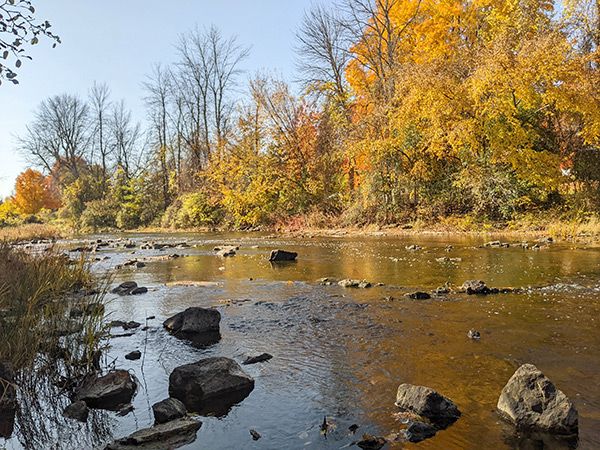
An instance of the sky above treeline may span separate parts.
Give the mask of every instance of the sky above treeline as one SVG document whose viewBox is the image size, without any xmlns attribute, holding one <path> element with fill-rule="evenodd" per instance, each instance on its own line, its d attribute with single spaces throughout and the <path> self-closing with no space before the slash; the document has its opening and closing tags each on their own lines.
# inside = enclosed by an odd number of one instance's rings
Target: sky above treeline
<svg viewBox="0 0 600 450">
<path fill-rule="evenodd" d="M 25 160 L 18 152 L 16 136 L 22 135 L 28 122 L 32 119 L 36 107 L 44 98 L 63 93 L 73 93 L 85 98 L 94 81 L 108 83 L 113 100 L 124 99 L 138 121 L 143 122 L 145 118 L 142 83 L 155 63 L 169 64 L 175 60 L 175 45 L 180 35 L 196 27 L 215 25 L 227 36 L 236 35 L 241 45 L 250 46 L 250 55 L 243 64 L 244 74 L 240 79 L 243 89 L 249 77 L 259 71 L 268 70 L 277 72 L 290 82 L 294 82 L 295 53 L 295 32 L 312 0 L 178 0 L 166 2 L 162 0 L 64 0 L 34 1 L 37 17 L 51 22 L 54 32 L 61 37 L 62 43 L 53 50 L 50 43 L 44 41 L 29 50 L 34 61 L 24 63 L 19 73 L 19 86 L 4 82 L 0 87 L 0 198 L 12 194 L 16 176 L 28 166 Z"/>
</svg>

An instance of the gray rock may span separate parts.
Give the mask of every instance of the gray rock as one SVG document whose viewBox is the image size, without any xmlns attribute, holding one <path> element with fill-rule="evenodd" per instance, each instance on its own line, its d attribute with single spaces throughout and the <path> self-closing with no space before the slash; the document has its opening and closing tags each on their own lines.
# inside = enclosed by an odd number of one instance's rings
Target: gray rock
<svg viewBox="0 0 600 450">
<path fill-rule="evenodd" d="M 168 398 L 166 399 L 154 404 L 152 408 L 156 424 L 165 423 L 186 416 L 187 410 L 184 404 L 180 400 L 173 398 Z"/>
<path fill-rule="evenodd" d="M 148 292 L 148 288 L 146 287 L 136 287 L 130 291 L 129 295 L 137 295 L 144 294 Z"/>
<path fill-rule="evenodd" d="M 554 385 L 541 371 L 531 364 L 524 364 L 515 372 L 503 389 L 498 402 L 497 407 L 501 415 L 513 423 L 518 429 L 527 430 L 534 430 L 565 435 L 576 434 L 578 430 L 578 412 L 568 397 L 561 391 L 557 389 Z"/>
<path fill-rule="evenodd" d="M 460 417 L 461 413 L 452 401 L 430 388 L 422 386 L 417 386 L 409 384 L 401 384 L 398 388 L 396 401 L 396 405 L 403 410 L 412 412 L 428 419 L 438 428 L 444 428 L 456 421 Z"/>
<path fill-rule="evenodd" d="M 220 357 L 212 357 L 178 367 L 174 369 L 169 378 L 169 395 L 182 401 L 190 411 L 200 412 L 213 411 L 218 414 L 227 412 L 231 406 L 245 398 L 254 389 L 254 380 L 242 370 L 238 363 L 231 359 Z"/>
<path fill-rule="evenodd" d="M 171 332 L 192 333 L 205 333 L 211 331 L 219 331 L 219 324 L 221 321 L 221 313 L 215 309 L 211 309 L 196 307 L 191 307 L 169 318 L 163 322 L 164 327 Z"/>
<path fill-rule="evenodd" d="M 137 384 L 129 372 L 124 370 L 115 370 L 103 376 L 90 378 L 81 386 L 77 392 L 75 400 L 82 400 L 91 408 L 114 410 L 118 410 L 124 405 L 130 403 L 137 389 Z"/>
<path fill-rule="evenodd" d="M 189 334 L 194 333 L 218 332 L 221 318 L 220 312 L 214 309 L 209 309 L 197 307 L 191 307 L 167 319 L 163 322 L 163 326 L 168 330 L 172 332 Z"/>
<path fill-rule="evenodd" d="M 125 359 L 130 360 L 138 360 L 140 359 L 142 355 L 140 351 L 138 350 L 134 351 L 133 351 L 125 355 Z"/>
<path fill-rule="evenodd" d="M 417 291 L 417 292 L 406 294 L 407 297 L 411 299 L 424 300 L 432 298 L 430 294 L 425 292 Z"/>
<path fill-rule="evenodd" d="M 298 253 L 294 252 L 291 252 L 283 250 L 273 250 L 272 252 L 271 250 L 269 261 L 274 262 L 290 261 L 294 261 L 297 259 Z"/>
<path fill-rule="evenodd" d="M 111 293 L 121 295 L 129 295 L 131 291 L 138 287 L 137 283 L 133 281 L 128 281 L 122 283 L 118 286 L 111 290 Z"/>
<path fill-rule="evenodd" d="M 127 437 L 116 441 L 108 445 L 104 450 L 163 450 L 176 448 L 193 442 L 196 438 L 196 433 L 203 423 L 192 418 L 187 417 L 156 425 L 152 427 L 139 430 Z"/>
<path fill-rule="evenodd" d="M 82 422 L 86 422 L 88 418 L 89 414 L 89 409 L 87 405 L 84 401 L 80 400 L 72 403 L 63 410 L 63 416 L 72 419 Z"/>
<path fill-rule="evenodd" d="M 242 364 L 247 365 L 263 362 L 267 361 L 273 358 L 274 357 L 270 354 L 266 353 L 261 354 L 257 356 L 251 357 L 246 358 Z"/>
</svg>

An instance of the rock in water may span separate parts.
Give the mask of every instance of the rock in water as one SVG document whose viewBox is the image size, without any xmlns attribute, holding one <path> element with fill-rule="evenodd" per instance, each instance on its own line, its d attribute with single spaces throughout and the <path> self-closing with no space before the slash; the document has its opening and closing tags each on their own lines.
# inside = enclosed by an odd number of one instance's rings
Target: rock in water
<svg viewBox="0 0 600 450">
<path fill-rule="evenodd" d="M 140 359 L 142 355 L 140 351 L 138 350 L 134 351 L 133 351 L 125 355 L 125 359 L 130 360 L 136 360 Z"/>
<path fill-rule="evenodd" d="M 246 358 L 242 364 L 247 365 L 263 362 L 267 361 L 273 358 L 273 356 L 267 353 L 261 353 L 263 354 L 254 357 L 250 357 Z"/>
<path fill-rule="evenodd" d="M 150 449 L 155 450 L 176 448 L 193 442 L 196 438 L 196 433 L 203 423 L 192 418 L 187 417 L 156 425 L 152 427 L 139 430 L 127 437 L 116 441 L 108 445 L 104 450 L 117 450 Z"/>
<path fill-rule="evenodd" d="M 218 415 L 226 413 L 230 407 L 244 399 L 254 389 L 254 380 L 242 370 L 238 363 L 231 359 L 222 357 L 212 357 L 178 367 L 174 369 L 169 378 L 169 395 L 183 402 L 189 411 L 200 412 L 214 412 Z"/>
<path fill-rule="evenodd" d="M 132 295 L 139 295 L 144 294 L 148 292 L 148 288 L 144 287 L 137 287 L 133 289 L 132 289 L 129 294 Z"/>
<path fill-rule="evenodd" d="M 486 283 L 480 280 L 468 280 L 463 283 L 462 288 L 468 295 L 485 295 L 490 293 L 490 288 L 486 284 Z"/>
<path fill-rule="evenodd" d="M 164 327 L 169 331 L 177 333 L 179 332 L 188 334 L 195 333 L 218 332 L 221 318 L 220 312 L 214 309 L 209 309 L 197 307 L 191 307 L 169 318 L 163 322 Z"/>
<path fill-rule="evenodd" d="M 71 404 L 65 408 L 63 412 L 63 416 L 69 418 L 82 422 L 86 422 L 88 418 L 89 414 L 89 409 L 87 405 L 84 401 L 79 400 Z"/>
<path fill-rule="evenodd" d="M 298 255 L 296 252 L 292 252 L 281 250 L 272 250 L 270 256 L 269 261 L 273 262 L 290 261 L 295 261 Z"/>
<path fill-rule="evenodd" d="M 563 392 L 557 389 L 554 385 L 541 371 L 531 364 L 524 364 L 515 372 L 503 389 L 498 402 L 497 407 L 502 416 L 511 421 L 520 430 L 534 430 L 565 435 L 577 434 L 578 430 L 578 413 L 573 404 Z"/>
<path fill-rule="evenodd" d="M 431 297 L 431 295 L 430 294 L 425 292 L 417 291 L 417 292 L 406 294 L 407 297 L 411 299 L 422 300 L 430 299 Z"/>
<path fill-rule="evenodd" d="M 357 446 L 364 450 L 378 450 L 382 448 L 387 442 L 384 438 L 370 435 L 368 434 L 364 434 L 361 440 L 356 443 Z"/>
<path fill-rule="evenodd" d="M 156 424 L 165 423 L 186 416 L 187 410 L 185 406 L 181 401 L 174 398 L 169 398 L 154 404 L 152 408 Z"/>
<path fill-rule="evenodd" d="M 406 438 L 409 442 L 417 443 L 432 437 L 437 433 L 437 429 L 433 426 L 429 424 L 419 421 L 415 421 L 410 423 L 406 430 L 404 430 L 404 434 Z"/>
<path fill-rule="evenodd" d="M 474 329 L 470 329 L 467 334 L 468 338 L 475 340 L 479 340 L 481 337 L 481 336 L 480 332 Z"/>
<path fill-rule="evenodd" d="M 123 283 L 122 283 L 111 291 L 111 293 L 121 295 L 129 295 L 131 291 L 137 288 L 138 286 L 136 282 L 132 281 L 128 281 Z"/>
<path fill-rule="evenodd" d="M 400 408 L 406 411 L 410 411 L 428 419 L 438 428 L 445 428 L 454 422 L 460 417 L 461 413 L 453 402 L 432 389 L 427 387 L 408 384 L 401 384 L 398 388 L 396 401 L 396 405 Z"/>
<path fill-rule="evenodd" d="M 88 406 L 92 408 L 112 410 L 118 410 L 124 405 L 130 403 L 137 389 L 137 384 L 128 371 L 124 370 L 117 370 L 102 376 L 89 379 L 81 386 L 76 395 L 76 400 L 83 400 Z"/>
</svg>

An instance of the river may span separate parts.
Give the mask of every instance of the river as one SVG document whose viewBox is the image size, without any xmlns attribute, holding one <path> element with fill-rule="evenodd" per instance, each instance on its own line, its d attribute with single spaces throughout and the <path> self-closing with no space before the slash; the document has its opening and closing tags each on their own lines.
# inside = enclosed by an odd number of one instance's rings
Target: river
<svg viewBox="0 0 600 450">
<path fill-rule="evenodd" d="M 122 297 L 108 294 L 108 320 L 135 320 L 149 327 L 139 327 L 132 336 L 113 338 L 105 360 L 115 367 L 131 370 L 140 381 L 133 412 L 124 417 L 101 412 L 108 441 L 153 423 L 151 404 L 168 397 L 168 375 L 177 366 L 209 356 L 226 356 L 238 361 L 267 351 L 274 356 L 269 362 L 242 367 L 256 380 L 254 391 L 222 417 L 204 417 L 195 442 L 183 448 L 230 449 L 338 449 L 349 445 L 364 433 L 386 436 L 400 429 L 394 404 L 396 389 L 402 383 L 430 386 L 455 402 L 463 414 L 455 424 L 418 444 L 390 444 L 387 448 L 452 449 L 543 448 L 516 435 L 494 410 L 501 390 L 520 363 L 534 363 L 574 402 L 579 412 L 579 449 L 600 448 L 600 248 L 553 243 L 539 249 L 479 247 L 487 240 L 478 236 L 358 237 L 285 238 L 243 233 L 239 234 L 148 234 L 84 236 L 88 239 L 131 238 L 137 245 L 136 249 L 110 248 L 101 250 L 92 268 L 98 273 L 114 272 L 113 285 L 129 279 L 149 288 L 148 294 Z M 190 306 L 217 307 L 222 314 L 220 342 L 206 348 L 196 348 L 164 331 L 162 320 Z M 477 296 L 457 294 L 426 300 L 410 300 L 403 295 L 416 290 L 430 291 L 448 282 L 457 287 L 470 278 L 485 280 L 489 286 L 524 288 L 517 293 Z M 321 277 L 366 279 L 375 285 L 365 290 L 317 283 Z M 53 448 L 80 448 L 90 426 L 68 424 L 72 437 Z M 270 250 L 279 248 L 298 252 L 298 262 L 273 266 L 268 260 Z M 188 242 L 190 249 L 140 250 L 140 242 Z M 235 257 L 220 258 L 212 248 L 225 244 L 240 246 Z M 114 267 L 132 258 L 149 258 L 144 268 L 126 267 L 113 272 Z M 142 360 L 128 362 L 123 355 L 135 349 L 143 352 Z M 466 332 L 473 327 L 482 333 L 479 341 L 469 339 Z M 325 415 L 331 424 L 326 436 L 319 430 Z M 3 444 L 9 449 L 20 448 L 16 437 Z M 150 258 L 174 253 L 182 257 L 162 260 Z M 574 448 L 557 441 L 544 448 Z M 257 430 L 262 437 L 254 442 L 248 430 Z M 351 424 L 360 425 L 355 435 L 347 430 Z M 416 243 L 421 250 L 406 249 Z"/>
</svg>

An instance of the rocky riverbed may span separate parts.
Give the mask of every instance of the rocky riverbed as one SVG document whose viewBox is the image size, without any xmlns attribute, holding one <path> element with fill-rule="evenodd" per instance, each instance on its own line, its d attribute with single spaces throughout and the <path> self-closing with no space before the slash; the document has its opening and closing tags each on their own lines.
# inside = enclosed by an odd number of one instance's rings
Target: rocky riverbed
<svg viewBox="0 0 600 450">
<path fill-rule="evenodd" d="M 85 423 L 65 418 L 65 429 L 79 439 L 64 440 L 59 448 L 126 448 L 157 434 L 166 435 L 180 429 L 186 438 L 171 444 L 189 448 L 381 448 L 412 447 L 438 449 L 512 448 L 542 444 L 555 448 L 599 448 L 600 355 L 600 250 L 556 244 L 540 237 L 527 243 L 473 238 L 432 237 L 420 239 L 372 237 L 293 239 L 242 234 L 208 235 L 163 235 L 95 236 L 59 243 L 71 257 L 86 250 L 97 273 L 114 273 L 106 310 L 112 338 L 101 362 L 123 378 L 129 396 L 128 372 L 135 385 L 130 408 L 109 412 L 92 408 Z M 544 382 L 544 395 L 558 391 L 566 428 L 519 430 L 519 411 L 509 400 L 520 387 L 506 385 L 519 369 Z M 236 374 L 234 398 L 203 410 L 203 398 L 191 399 L 180 374 L 217 369 Z M 156 404 L 164 415 L 177 406 L 160 403 L 176 396 L 187 409 L 156 429 Z M 439 410 L 440 402 L 427 388 L 444 400 L 444 421 L 430 411 L 431 397 Z M 572 416 L 564 395 L 578 412 L 578 428 L 573 438 Z M 531 411 L 549 406 L 529 395 Z M 18 433 L 0 446 L 20 448 Z M 201 308 L 211 312 L 178 317 L 178 313 Z M 290 252 L 272 256 L 276 248 Z M 90 441 L 96 427 L 103 431 Z M 535 423 L 546 423 L 547 415 Z"/>
</svg>

